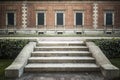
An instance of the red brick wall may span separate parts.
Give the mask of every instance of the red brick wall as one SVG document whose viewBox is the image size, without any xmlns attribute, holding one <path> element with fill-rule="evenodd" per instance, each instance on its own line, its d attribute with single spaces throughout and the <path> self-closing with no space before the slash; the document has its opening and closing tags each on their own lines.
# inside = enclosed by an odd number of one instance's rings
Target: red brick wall
<svg viewBox="0 0 120 80">
<path fill-rule="evenodd" d="M 69 3 L 71 4 L 65 3 L 48 3 L 50 4 L 46 3 L 36 3 L 32 2 L 34 3 L 27 3 L 28 12 L 27 13 L 28 17 L 27 15 L 27 28 L 36 28 L 36 11 L 39 10 L 45 10 L 46 12 L 46 24 L 48 29 L 54 29 L 55 23 L 55 11 L 58 10 L 64 10 L 65 14 L 65 25 L 66 29 L 72 29 L 74 28 L 73 24 L 74 26 L 74 11 L 77 10 L 83 10 L 84 12 L 84 28 L 87 29 L 94 29 L 93 24 L 93 3 Z M 7 3 L 0 3 L 0 28 L 7 28 L 5 27 L 6 21 L 6 11 L 12 10 L 10 11 L 15 10 L 16 12 L 16 22 L 17 26 L 15 27 L 19 28 L 17 29 L 22 28 L 22 2 L 18 2 L 13 4 L 14 3 L 9 3 L 5 2 Z M 106 9 L 110 9 L 114 10 L 115 14 L 115 26 L 116 28 L 120 28 L 120 4 L 118 3 L 119 4 L 107 3 L 98 3 L 98 29 L 104 29 L 103 24 L 104 26 L 104 10 Z"/>
<path fill-rule="evenodd" d="M 46 24 L 48 29 L 54 28 L 55 24 L 55 11 L 63 10 L 65 14 L 65 25 L 66 29 L 72 29 L 74 25 L 74 11 L 77 10 L 81 10 L 83 11 L 84 9 L 84 22 L 85 28 L 88 28 L 86 29 L 91 28 L 89 29 L 93 28 L 92 25 L 92 16 L 93 12 L 92 14 L 93 10 L 92 12 L 93 8 L 92 10 L 93 5 L 91 4 L 69 4 L 63 3 L 65 4 L 58 3 L 60 4 L 28 4 L 28 27 L 35 27 L 36 23 L 36 11 L 39 10 L 45 10 L 46 12 Z"/>
<path fill-rule="evenodd" d="M 104 3 L 100 4 L 99 4 L 98 8 L 99 6 L 98 10 L 99 8 L 98 12 L 98 16 L 99 14 L 98 19 L 98 24 L 99 28 L 105 28 L 103 27 L 104 23 L 104 14 L 105 10 L 113 10 L 114 14 L 114 20 L 115 18 L 114 23 L 115 28 L 120 28 L 120 17 L 119 19 L 120 13 L 120 4 L 106 3 L 102 4 Z"/>
<path fill-rule="evenodd" d="M 115 28 L 119 28 L 120 30 L 120 4 L 118 5 L 116 5 L 115 8 Z"/>
<path fill-rule="evenodd" d="M 27 27 L 30 28 L 35 28 L 36 26 L 36 16 L 35 11 L 34 4 L 27 4 L 27 12 L 28 10 L 27 15 Z"/>
<path fill-rule="evenodd" d="M 6 15 L 7 11 L 15 11 L 16 15 L 16 28 L 21 28 L 22 22 L 21 15 L 22 17 L 21 3 L 14 4 L 10 3 L 3 3 L 1 4 L 0 5 L 0 23 L 1 27 L 0 25 L 1 28 L 6 28 Z"/>
</svg>

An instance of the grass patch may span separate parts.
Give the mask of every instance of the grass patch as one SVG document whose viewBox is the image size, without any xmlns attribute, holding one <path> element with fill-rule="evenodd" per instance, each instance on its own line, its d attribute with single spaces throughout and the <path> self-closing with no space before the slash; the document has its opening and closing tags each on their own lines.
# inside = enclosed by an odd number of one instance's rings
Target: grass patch
<svg viewBox="0 0 120 80">
<path fill-rule="evenodd" d="M 9 66 L 13 61 L 13 59 L 0 59 L 0 80 L 5 80 L 5 68 Z"/>
<path fill-rule="evenodd" d="M 112 58 L 114 59 L 110 59 L 111 63 L 120 69 L 120 58 Z"/>
<path fill-rule="evenodd" d="M 114 59 L 110 59 L 110 60 L 112 64 L 120 69 L 120 58 L 112 58 Z M 120 74 L 119 77 L 112 80 L 120 80 Z"/>
</svg>

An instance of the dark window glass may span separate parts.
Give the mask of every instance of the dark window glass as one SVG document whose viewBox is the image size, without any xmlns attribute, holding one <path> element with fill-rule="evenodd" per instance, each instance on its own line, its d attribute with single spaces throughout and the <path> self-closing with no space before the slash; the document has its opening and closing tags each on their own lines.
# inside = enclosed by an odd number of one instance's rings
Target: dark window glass
<svg viewBox="0 0 120 80">
<path fill-rule="evenodd" d="M 38 13 L 38 25 L 44 25 L 44 13 Z"/>
<path fill-rule="evenodd" d="M 63 13 L 57 13 L 57 25 L 63 25 Z"/>
<path fill-rule="evenodd" d="M 112 17 L 113 17 L 112 13 L 106 13 L 106 25 L 112 25 Z"/>
<path fill-rule="evenodd" d="M 82 13 L 76 13 L 76 25 L 82 25 L 82 20 L 83 16 Z"/>
<path fill-rule="evenodd" d="M 14 25 L 14 13 L 7 13 L 8 17 L 7 21 L 8 19 L 8 25 Z"/>
</svg>

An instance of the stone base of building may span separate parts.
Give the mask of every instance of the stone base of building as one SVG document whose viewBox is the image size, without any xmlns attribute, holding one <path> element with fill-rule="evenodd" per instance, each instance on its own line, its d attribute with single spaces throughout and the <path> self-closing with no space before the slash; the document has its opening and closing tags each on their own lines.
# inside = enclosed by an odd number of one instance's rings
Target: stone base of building
<svg viewBox="0 0 120 80">
<path fill-rule="evenodd" d="M 59 34 L 68 34 L 66 35 L 73 34 L 81 34 L 94 35 L 107 34 L 116 34 L 120 33 L 120 30 L 116 29 L 118 30 L 36 30 L 32 29 L 20 30 L 13 30 L 1 29 L 0 32 L 1 36 L 3 34 L 39 34 L 37 35 L 42 34 L 52 34 L 50 35 Z"/>
</svg>

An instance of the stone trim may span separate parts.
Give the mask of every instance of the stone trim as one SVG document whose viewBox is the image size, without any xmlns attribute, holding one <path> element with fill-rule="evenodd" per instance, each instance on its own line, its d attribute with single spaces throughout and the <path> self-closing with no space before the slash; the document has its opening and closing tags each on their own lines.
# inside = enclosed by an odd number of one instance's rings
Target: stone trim
<svg viewBox="0 0 120 80">
<path fill-rule="evenodd" d="M 97 29 L 98 25 L 98 5 L 99 4 L 95 3 L 93 5 L 93 25 L 94 29 Z"/>
<path fill-rule="evenodd" d="M 44 4 L 42 3 L 50 4 L 54 3 L 57 4 L 61 3 L 74 4 L 87 3 L 95 3 L 93 2 L 102 3 L 100 4 L 105 3 L 111 3 L 111 2 L 111 1 L 27 1 L 27 3 L 35 3 Z M 13 4 L 14 3 L 20 3 L 24 1 L 1 1 L 0 3 L 4 3 L 5 2 Z M 118 4 L 119 6 L 120 2 L 120 1 L 112 1 L 112 2 L 113 3 Z"/>
<path fill-rule="evenodd" d="M 22 7 L 22 27 L 25 28 L 27 27 L 27 6 L 26 2 L 23 2 Z"/>
<path fill-rule="evenodd" d="M 62 10 L 58 11 L 60 10 L 56 11 L 55 12 L 55 26 L 59 26 L 57 24 L 57 13 L 63 13 L 63 26 L 65 26 L 65 11 L 60 11 Z"/>
<path fill-rule="evenodd" d="M 84 26 L 84 11 L 82 10 L 78 11 L 74 11 L 74 25 L 77 26 L 76 23 L 76 13 L 82 13 L 82 25 L 80 26 Z"/>
<path fill-rule="evenodd" d="M 26 65 L 29 57 L 30 57 L 31 53 L 31 51 L 32 53 L 35 46 L 36 46 L 36 42 L 28 42 L 30 43 L 26 45 L 22 50 L 17 57 L 10 66 L 8 66 L 5 70 L 5 76 L 10 78 L 15 77 L 13 78 L 19 77 L 23 74 L 25 65 Z"/>
<path fill-rule="evenodd" d="M 16 24 L 16 15 L 15 11 L 7 11 L 6 14 L 6 27 L 8 24 L 8 13 L 14 13 L 14 27 Z"/>
<path fill-rule="evenodd" d="M 118 68 L 111 64 L 111 63 L 103 53 L 100 48 L 93 43 L 94 42 L 86 42 L 87 47 L 88 47 L 90 52 L 91 52 L 93 57 L 96 59 L 96 63 L 100 66 L 101 70 L 102 73 L 105 79 L 108 80 L 119 76 L 119 68 Z"/>
<path fill-rule="evenodd" d="M 38 24 L 38 13 L 44 13 L 44 25 L 43 26 L 47 25 L 46 24 L 46 11 L 40 10 L 38 11 L 36 11 L 36 26 L 40 26 Z"/>
<path fill-rule="evenodd" d="M 114 15 L 114 11 L 110 10 L 106 11 L 104 13 L 104 25 L 106 25 L 106 13 L 112 13 L 112 20 L 113 18 L 112 22 L 113 20 L 112 25 L 114 25 L 114 19 L 115 21 L 114 17 L 115 19 Z"/>
</svg>

